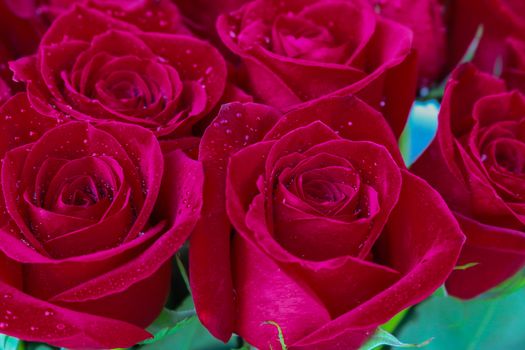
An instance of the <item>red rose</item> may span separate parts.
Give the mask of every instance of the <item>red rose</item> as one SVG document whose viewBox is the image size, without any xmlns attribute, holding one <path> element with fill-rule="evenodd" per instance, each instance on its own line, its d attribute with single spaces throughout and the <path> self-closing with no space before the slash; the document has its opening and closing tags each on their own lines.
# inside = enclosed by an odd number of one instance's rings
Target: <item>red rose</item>
<svg viewBox="0 0 525 350">
<path fill-rule="evenodd" d="M 503 72 L 502 76 L 510 88 L 514 88 L 519 90 L 523 93 L 525 93 L 525 41 L 521 41 L 517 39 L 511 38 L 507 40 L 506 53 L 504 57 Z"/>
<path fill-rule="evenodd" d="M 25 55 L 32 54 L 36 48 L 40 39 L 41 35 L 45 30 L 44 24 L 37 18 L 34 6 L 29 6 L 34 2 L 25 0 L 0 0 L 0 43 L 7 48 L 13 58 Z"/>
<path fill-rule="evenodd" d="M 450 2 L 450 16 L 449 32 L 451 63 L 455 64 L 463 57 L 469 45 L 473 40 L 478 26 L 482 23 L 484 30 L 473 60 L 477 67 L 489 73 L 500 73 L 502 60 L 505 53 L 506 39 L 513 36 L 525 41 L 525 3 L 521 0 L 455 0 Z"/>
<path fill-rule="evenodd" d="M 418 53 L 419 61 L 419 86 L 428 86 L 437 82 L 443 76 L 447 56 L 442 53 L 446 52 L 446 29 L 443 15 L 445 10 L 444 6 L 440 0 L 425 0 L 421 1 L 403 0 L 368 0 L 375 8 L 378 13 L 385 17 L 396 21 L 410 28 L 414 34 L 414 47 Z"/>
<path fill-rule="evenodd" d="M 7 82 L 0 78 L 0 105 L 8 99 L 11 95 L 11 90 Z"/>
<path fill-rule="evenodd" d="M 41 36 L 46 27 L 35 18 L 28 19 L 19 17 L 16 12 L 14 0 L 0 0 L 0 103 L 4 101 L 7 89 L 12 90 L 21 90 L 21 84 L 16 84 L 12 79 L 12 73 L 9 69 L 8 64 L 9 61 L 25 55 L 34 54 Z"/>
<path fill-rule="evenodd" d="M 250 87 L 256 97 L 268 104 L 283 109 L 327 95 L 343 95 L 356 94 L 384 113 L 396 134 L 401 133 L 416 92 L 416 62 L 412 53 L 412 33 L 408 28 L 378 16 L 370 5 L 361 0 L 294 0 L 290 1 L 258 0 L 247 4 L 237 11 L 220 17 L 217 24 L 219 33 L 226 46 L 241 57 L 247 68 Z"/>
<path fill-rule="evenodd" d="M 199 163 L 189 158 L 181 150 L 174 150 L 163 156 L 160 146 L 152 131 L 136 126 L 117 122 L 101 123 L 97 127 L 84 122 L 72 122 L 57 126 L 55 119 L 43 116 L 32 110 L 24 93 L 11 98 L 0 110 L 0 128 L 2 135 L 10 135 L 0 140 L 0 152 L 2 160 L 0 206 L 0 332 L 26 340 L 43 342 L 62 347 L 75 348 L 105 348 L 128 347 L 151 336 L 143 329 L 156 318 L 163 306 L 169 289 L 171 258 L 188 236 L 198 218 L 202 202 L 202 169 Z"/>
<path fill-rule="evenodd" d="M 173 0 L 187 19 L 188 23 L 188 26 L 201 35 L 214 38 L 217 36 L 215 26 L 217 17 L 222 14 L 236 9 L 252 0 L 223 0 L 219 1 L 213 0 Z"/>
<path fill-rule="evenodd" d="M 72 10 L 57 18 L 44 36 L 36 55 L 11 63 L 17 79 L 27 82 L 28 95 L 32 105 L 41 113 L 60 119 L 71 117 L 75 119 L 96 122 L 114 120 L 139 125 L 153 130 L 157 136 L 169 136 L 189 133 L 192 127 L 211 111 L 223 95 L 226 83 L 226 69 L 224 60 L 217 50 L 207 43 L 186 35 L 179 35 L 155 32 L 145 32 L 130 23 L 117 19 L 114 10 L 112 18 L 106 13 L 77 4 Z M 131 12 L 122 12 L 119 17 L 129 20 L 148 17 L 147 13 Z"/>
<path fill-rule="evenodd" d="M 200 147 L 200 156 L 206 173 L 203 214 L 192 236 L 190 254 L 192 290 L 200 320 L 215 336 L 226 341 L 233 330 L 259 349 L 279 348 L 276 328 L 261 323 L 274 320 L 282 327 L 288 348 L 292 350 L 356 349 L 375 328 L 402 310 L 424 299 L 443 283 L 455 264 L 464 238 L 454 218 L 436 192 L 424 182 L 407 171 L 403 165 L 394 136 L 381 114 L 354 97 L 333 97 L 319 100 L 282 116 L 272 108 L 256 104 L 226 104 L 203 136 Z M 231 242 L 230 221 L 234 228 Z"/>
<path fill-rule="evenodd" d="M 16 17 L 20 20 L 27 21 L 28 23 L 37 24 L 40 30 L 45 29 L 57 16 L 70 9 L 73 5 L 83 3 L 105 12 L 109 15 L 119 19 L 132 23 L 145 31 L 164 32 L 185 32 L 178 9 L 168 0 L 0 0 L 0 3 L 4 3 L 5 11 L 12 17 Z"/>
<path fill-rule="evenodd" d="M 504 82 L 476 70 L 471 64 L 456 70 L 446 90 L 439 117 L 439 128 L 437 136 L 429 148 L 413 167 L 414 171 L 423 177 L 442 194 L 458 220 L 467 238 L 459 264 L 477 263 L 475 267 L 453 273 L 447 283 L 449 292 L 458 297 L 471 298 L 495 286 L 509 277 L 525 265 L 525 188 L 524 184 L 525 140 L 525 97 L 517 92 L 506 92 Z"/>
</svg>

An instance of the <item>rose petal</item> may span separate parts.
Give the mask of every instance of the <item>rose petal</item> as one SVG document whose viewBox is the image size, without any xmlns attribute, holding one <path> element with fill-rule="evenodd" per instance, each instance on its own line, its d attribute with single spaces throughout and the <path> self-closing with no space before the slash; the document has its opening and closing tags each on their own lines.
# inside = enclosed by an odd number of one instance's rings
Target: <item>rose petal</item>
<svg viewBox="0 0 525 350">
<path fill-rule="evenodd" d="M 202 217 L 192 235 L 190 243 L 192 247 L 190 251 L 190 276 L 197 276 L 191 279 L 192 291 L 201 322 L 218 338 L 225 341 L 229 339 L 233 330 L 234 315 L 233 296 L 233 289 L 231 277 L 229 243 L 230 227 L 224 206 L 225 200 L 224 189 L 226 178 L 227 155 L 243 146 L 260 140 L 269 128 L 273 126 L 279 115 L 276 111 L 268 107 L 251 104 L 240 104 L 236 103 L 223 106 L 217 117 L 209 128 L 205 132 L 201 142 L 199 157 L 203 164 L 205 174 L 204 193 L 205 197 Z M 209 263 L 210 259 L 216 262 L 212 267 Z M 208 229 L 214 227 L 213 232 Z"/>
</svg>

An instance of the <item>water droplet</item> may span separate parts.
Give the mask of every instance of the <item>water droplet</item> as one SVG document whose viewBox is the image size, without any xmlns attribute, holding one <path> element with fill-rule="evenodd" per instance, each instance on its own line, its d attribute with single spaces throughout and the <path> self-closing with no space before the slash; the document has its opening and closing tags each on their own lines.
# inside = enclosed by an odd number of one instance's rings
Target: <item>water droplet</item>
<svg viewBox="0 0 525 350">
<path fill-rule="evenodd" d="M 65 328 L 65 324 L 60 323 L 56 325 L 56 328 L 60 330 L 64 330 Z"/>
<path fill-rule="evenodd" d="M 50 310 L 48 310 L 44 312 L 44 315 L 48 317 L 53 316 L 54 314 L 54 312 Z"/>
</svg>

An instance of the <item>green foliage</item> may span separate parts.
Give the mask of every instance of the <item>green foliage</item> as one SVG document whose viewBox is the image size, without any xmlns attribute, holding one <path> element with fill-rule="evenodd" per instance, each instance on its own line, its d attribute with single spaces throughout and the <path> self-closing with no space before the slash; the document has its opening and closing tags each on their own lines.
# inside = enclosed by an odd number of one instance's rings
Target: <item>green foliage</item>
<svg viewBox="0 0 525 350">
<path fill-rule="evenodd" d="M 383 346 L 389 346 L 397 348 L 421 348 L 427 346 L 432 340 L 432 338 L 418 344 L 410 344 L 404 343 L 399 340 L 393 335 L 379 327 L 376 332 L 365 344 L 361 346 L 360 350 L 371 350 L 376 349 Z"/>
<path fill-rule="evenodd" d="M 175 261 L 183 279 L 188 291 L 190 292 L 190 296 L 191 294 L 191 290 L 189 281 L 188 274 L 184 265 L 178 254 L 175 257 Z"/>
<path fill-rule="evenodd" d="M 483 25 L 479 25 L 477 29 L 476 33 L 460 62 L 460 64 L 470 62 L 472 61 L 475 55 L 480 43 L 484 33 L 484 29 Z"/>
<path fill-rule="evenodd" d="M 25 350 L 25 346 L 24 342 L 20 340 L 6 335 L 0 334 L 0 348 L 3 350 Z"/>
<path fill-rule="evenodd" d="M 149 332 L 154 335 L 154 338 L 148 339 L 141 343 L 146 344 L 154 343 L 168 336 L 178 332 L 184 328 L 196 318 L 195 311 L 175 311 L 167 309 L 164 309 L 161 314 L 157 319 L 148 329 Z"/>
<path fill-rule="evenodd" d="M 149 332 L 154 335 L 154 338 L 145 340 L 142 344 L 152 344 L 166 337 L 176 333 L 182 330 L 196 318 L 196 314 L 190 297 L 189 296 L 178 310 L 171 310 L 164 308 L 160 315 L 148 329 Z"/>
<path fill-rule="evenodd" d="M 213 337 L 203 326 L 196 317 L 193 317 L 184 323 L 183 327 L 179 327 L 175 332 L 171 332 L 155 342 L 143 345 L 139 350 L 164 350 L 168 349 L 179 350 L 230 350 L 238 345 L 235 337 L 227 344 L 225 344 Z"/>
<path fill-rule="evenodd" d="M 460 349 L 465 350 L 484 350 L 523 349 L 525 345 L 525 335 L 523 331 L 525 307 L 525 288 L 511 294 L 503 295 L 497 298 L 489 298 L 485 296 L 469 301 L 462 301 L 452 297 L 443 297 L 436 294 L 416 307 L 415 311 L 408 321 L 396 335 L 401 339 L 427 339 L 431 337 L 435 338 L 426 350 Z"/>
<path fill-rule="evenodd" d="M 448 297 L 448 291 L 446 289 L 445 285 L 442 285 L 441 287 L 436 290 L 433 294 L 433 296 L 440 297 Z"/>
<path fill-rule="evenodd" d="M 387 332 L 392 333 L 396 330 L 399 325 L 407 315 L 410 309 L 411 308 L 407 308 L 399 313 L 395 316 L 389 321 L 381 326 L 381 329 Z"/>
</svg>

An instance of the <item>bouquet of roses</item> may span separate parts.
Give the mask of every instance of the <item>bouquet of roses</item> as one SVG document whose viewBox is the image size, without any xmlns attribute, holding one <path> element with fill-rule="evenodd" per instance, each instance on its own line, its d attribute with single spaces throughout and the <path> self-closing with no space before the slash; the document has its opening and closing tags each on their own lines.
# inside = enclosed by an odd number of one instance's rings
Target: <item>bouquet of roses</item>
<svg viewBox="0 0 525 350">
<path fill-rule="evenodd" d="M 0 348 L 7 350 L 36 349 L 110 349 L 117 348 L 199 350 L 239 349 L 340 350 L 375 349 L 383 346 L 440 349 L 516 349 L 525 347 L 521 315 L 525 310 L 525 138 L 525 2 L 515 0 L 0 0 Z"/>
</svg>

